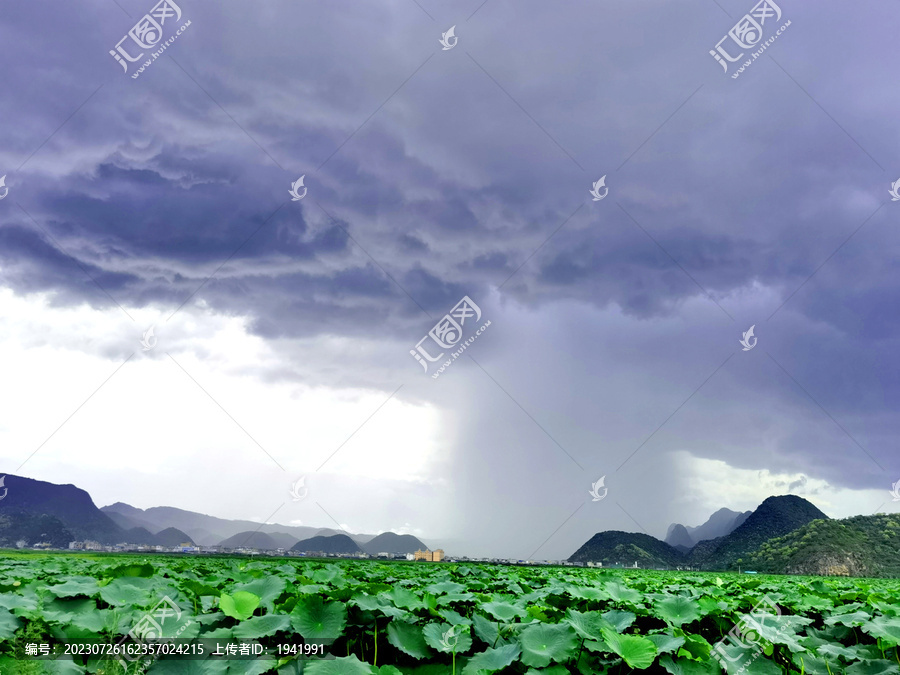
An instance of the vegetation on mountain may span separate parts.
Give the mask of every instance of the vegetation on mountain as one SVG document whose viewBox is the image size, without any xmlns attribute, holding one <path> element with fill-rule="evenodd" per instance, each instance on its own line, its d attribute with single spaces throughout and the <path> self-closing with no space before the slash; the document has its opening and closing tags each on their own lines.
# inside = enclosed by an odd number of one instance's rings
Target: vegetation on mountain
<svg viewBox="0 0 900 675">
<path fill-rule="evenodd" d="M 366 552 L 374 555 L 380 553 L 402 554 L 413 553 L 418 550 L 426 550 L 427 546 L 414 536 L 407 534 L 401 535 L 391 532 L 386 532 L 376 536 L 367 542 L 361 545 L 362 549 Z"/>
<path fill-rule="evenodd" d="M 776 573 L 866 576 L 871 577 L 900 577 L 900 514 L 859 516 L 840 520 L 815 520 L 786 535 L 766 541 L 754 552 L 737 561 L 745 567 Z"/>
<path fill-rule="evenodd" d="M 255 531 L 246 531 L 234 535 L 220 542 L 218 545 L 224 548 L 239 548 L 243 547 L 261 550 L 274 550 L 280 547 L 278 543 L 274 537 L 266 533 Z M 297 541 L 292 539 L 291 546 Z"/>
<path fill-rule="evenodd" d="M 73 535 L 58 518 L 44 514 L 32 514 L 20 512 L 2 512 L 0 516 L 0 548 L 14 548 L 46 543 L 53 547 L 64 548 L 73 540 Z"/>
<path fill-rule="evenodd" d="M 193 545 L 193 542 L 187 534 L 175 528 L 167 528 L 156 533 L 154 536 L 156 544 L 166 547 L 176 547 L 183 544 Z"/>
<path fill-rule="evenodd" d="M 348 554 L 359 553 L 363 551 L 357 543 L 348 536 L 344 534 L 338 534 L 329 536 L 317 536 L 299 541 L 290 549 L 293 551 L 312 553 Z"/>
<path fill-rule="evenodd" d="M 123 542 L 124 530 L 98 509 L 87 492 L 72 485 L 59 485 L 8 474 L 5 478 L 5 486 L 8 491 L 4 499 L 0 500 L 0 516 L 7 516 L 6 526 L 0 525 L 0 538 L 11 539 L 9 528 L 17 529 L 20 517 L 50 516 L 58 520 L 71 535 L 70 541 L 89 539 L 111 544 Z M 36 538 L 27 540 L 28 545 L 39 543 L 40 532 L 35 532 Z"/>
<path fill-rule="evenodd" d="M 769 497 L 754 511 L 748 515 L 723 509 L 718 512 L 717 520 L 708 520 L 721 529 L 726 521 L 741 523 L 727 535 L 701 541 L 689 549 L 683 545 L 671 545 L 645 534 L 609 531 L 596 534 L 568 559 L 574 562 L 597 562 L 607 566 L 631 566 L 636 562 L 639 567 L 681 567 L 705 570 L 722 570 L 737 569 L 743 559 L 774 537 L 783 536 L 817 519 L 827 520 L 827 516 L 808 501 L 793 495 Z M 682 538 L 682 526 L 676 525 L 669 529 L 669 541 Z"/>
<path fill-rule="evenodd" d="M 739 526 L 729 534 L 716 540 L 715 545 L 696 546 L 687 556 L 687 562 L 691 565 L 698 565 L 703 569 L 727 569 L 736 568 L 737 560 L 756 550 L 771 538 L 785 535 L 814 520 L 829 518 L 809 501 L 795 495 L 782 495 L 768 498 Z"/>
<path fill-rule="evenodd" d="M 607 531 L 596 534 L 569 558 L 569 562 L 599 562 L 606 566 L 627 566 L 637 563 L 639 567 L 674 566 L 684 563 L 684 555 L 673 547 L 651 536 L 640 533 L 631 533 L 620 531 Z"/>
</svg>

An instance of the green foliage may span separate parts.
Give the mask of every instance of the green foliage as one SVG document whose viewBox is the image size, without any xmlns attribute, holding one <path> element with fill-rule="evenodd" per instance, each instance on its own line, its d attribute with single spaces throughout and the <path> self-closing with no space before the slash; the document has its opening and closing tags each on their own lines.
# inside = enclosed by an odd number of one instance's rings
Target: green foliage
<svg viewBox="0 0 900 675">
<path fill-rule="evenodd" d="M 736 672 L 744 665 L 743 675 L 877 675 L 897 672 L 900 639 L 900 582 L 886 579 L 825 578 L 551 567 L 508 567 L 466 564 L 420 565 L 374 561 L 256 560 L 162 556 L 142 557 L 55 555 L 31 556 L 0 553 L 0 672 L 124 674 L 117 664 L 90 656 L 50 662 L 29 661 L 24 646 L 51 638 L 116 642 L 164 600 L 184 640 L 213 637 L 257 641 L 267 649 L 301 640 L 324 641 L 335 658 L 298 660 L 285 655 L 250 661 L 156 661 L 147 673 L 366 675 L 537 675 L 626 674 L 632 670 L 675 675 L 717 675 Z M 821 520 L 794 539 L 773 540 L 761 553 L 781 547 L 806 550 L 824 536 L 855 537 L 854 525 Z M 750 645 L 747 652 L 719 641 L 737 626 Z M 900 533 L 900 519 L 884 517 L 877 536 Z M 729 656 L 724 671 L 714 654 Z"/>
<path fill-rule="evenodd" d="M 244 591 L 236 591 L 233 596 L 225 593 L 221 594 L 219 601 L 219 606 L 222 612 L 227 616 L 235 619 L 242 620 L 248 619 L 259 605 L 261 599 L 257 595 Z"/>
<path fill-rule="evenodd" d="M 862 576 L 900 577 L 900 514 L 857 516 L 841 520 L 815 520 L 786 535 L 769 540 L 742 561 L 744 567 L 766 572 Z"/>
</svg>

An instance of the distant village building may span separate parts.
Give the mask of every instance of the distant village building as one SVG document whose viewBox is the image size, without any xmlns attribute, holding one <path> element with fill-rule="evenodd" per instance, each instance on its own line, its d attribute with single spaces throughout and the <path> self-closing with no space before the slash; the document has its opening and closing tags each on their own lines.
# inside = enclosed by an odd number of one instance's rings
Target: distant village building
<svg viewBox="0 0 900 675">
<path fill-rule="evenodd" d="M 434 552 L 427 549 L 425 551 L 417 550 L 414 555 L 416 560 L 422 560 L 436 562 L 440 561 L 444 559 L 444 551 L 441 549 L 436 549 Z"/>
</svg>

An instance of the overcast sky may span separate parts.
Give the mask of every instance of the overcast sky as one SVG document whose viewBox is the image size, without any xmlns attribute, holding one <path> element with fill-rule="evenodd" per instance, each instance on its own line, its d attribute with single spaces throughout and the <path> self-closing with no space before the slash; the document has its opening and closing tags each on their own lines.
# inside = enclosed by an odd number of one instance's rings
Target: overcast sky
<svg viewBox="0 0 900 675">
<path fill-rule="evenodd" d="M 9 192 L 0 202 L 0 457 L 3 472 L 85 488 L 99 506 L 121 501 L 143 508 L 166 505 L 227 517 L 375 532 L 409 532 L 454 554 L 564 558 L 596 532 L 612 528 L 663 536 L 672 521 L 697 526 L 718 508 L 753 509 L 768 495 L 798 493 L 833 517 L 899 510 L 889 490 L 900 477 L 900 273 L 900 205 L 888 192 L 900 176 L 899 11 L 883 1 L 798 3 L 762 7 L 762 41 L 743 51 L 729 36 L 720 46 L 737 61 L 725 71 L 709 52 L 756 6 L 745 0 L 589 2 L 387 0 L 376 3 L 270 0 L 264 3 L 185 0 L 161 13 L 162 41 L 144 50 L 126 35 L 154 7 L 153 0 L 86 0 L 80 3 L 7 4 L 0 19 L 0 169 Z M 441 359 L 424 370 L 410 352 L 465 295 L 482 313 L 461 326 L 467 350 L 436 378 L 431 377 L 451 353 L 427 338 L 422 350 Z M 125 36 L 120 53 L 145 56 L 123 68 L 110 53 Z M 773 42 L 735 79 L 739 67 L 769 38 Z M 294 500 L 290 486 L 303 476 L 304 499 Z M 160 57 L 138 70 L 169 39 Z"/>
</svg>

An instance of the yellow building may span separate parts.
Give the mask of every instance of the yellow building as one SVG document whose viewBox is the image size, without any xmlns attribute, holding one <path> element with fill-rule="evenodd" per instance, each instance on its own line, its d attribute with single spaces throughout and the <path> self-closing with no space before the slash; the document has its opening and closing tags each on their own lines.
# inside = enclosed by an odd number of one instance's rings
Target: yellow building
<svg viewBox="0 0 900 675">
<path fill-rule="evenodd" d="M 415 553 L 415 560 L 422 560 L 436 562 L 444 559 L 444 551 L 440 549 L 432 551 L 426 549 L 425 551 L 417 550 Z"/>
</svg>

